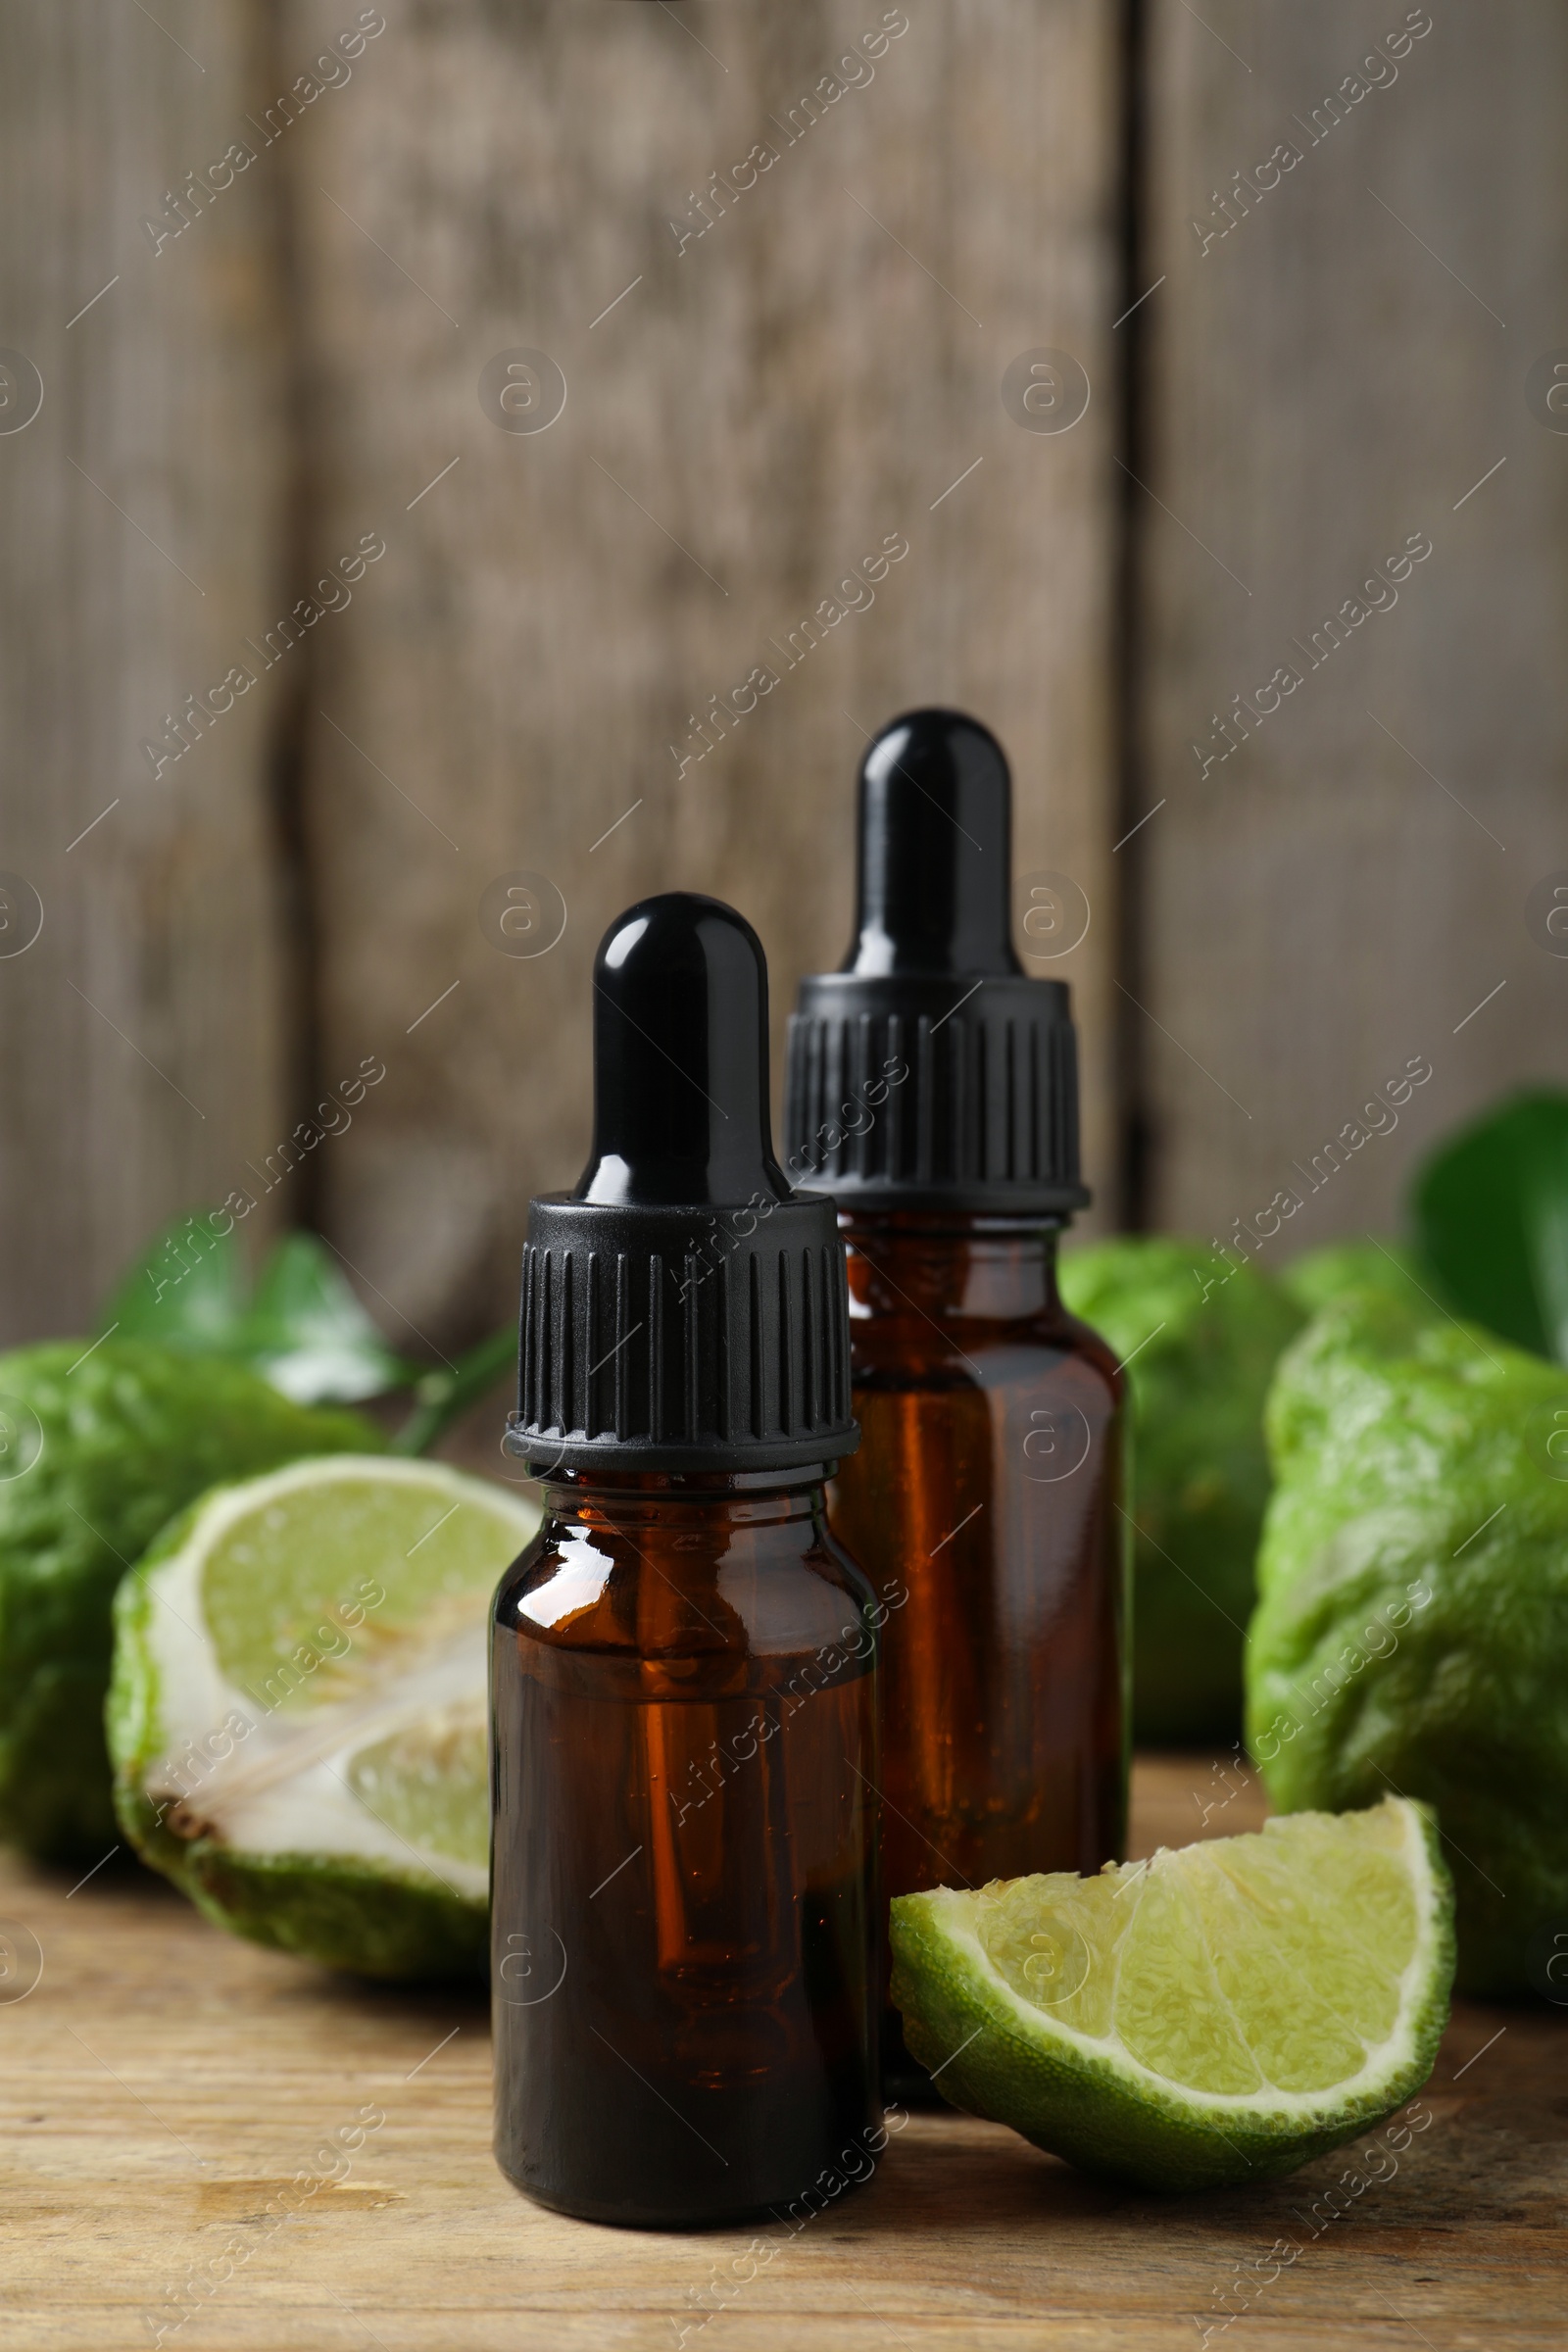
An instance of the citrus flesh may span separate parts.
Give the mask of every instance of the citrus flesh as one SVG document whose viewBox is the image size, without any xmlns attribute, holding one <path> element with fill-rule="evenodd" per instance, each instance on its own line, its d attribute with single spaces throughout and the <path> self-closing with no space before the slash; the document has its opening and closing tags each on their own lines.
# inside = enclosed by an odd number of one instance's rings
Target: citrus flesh
<svg viewBox="0 0 1568 2352">
<path fill-rule="evenodd" d="M 893 1996 L 904 2014 L 906 2039 L 952 2103 L 1001 2122 L 1083 2168 L 1165 2190 L 1220 2185 L 1281 2174 L 1383 2120 L 1426 2081 L 1446 2017 L 1453 1963 L 1451 1891 L 1429 1812 L 1396 1798 L 1348 1817 L 1303 1813 L 1269 1821 L 1262 1833 L 1160 1851 L 1149 1862 L 1108 1866 L 1093 1880 L 1062 1873 L 896 1898 L 892 1905 Z"/>
<path fill-rule="evenodd" d="M 438 1465 L 340 1455 L 211 1492 L 168 1530 L 121 1591 L 109 1725 L 121 1822 L 140 1851 L 224 1927 L 327 1963 L 380 1976 L 415 1977 L 483 1969 L 487 1905 L 486 1636 L 490 1596 L 502 1572 L 534 1534 L 539 1511 L 500 1487 Z"/>
</svg>

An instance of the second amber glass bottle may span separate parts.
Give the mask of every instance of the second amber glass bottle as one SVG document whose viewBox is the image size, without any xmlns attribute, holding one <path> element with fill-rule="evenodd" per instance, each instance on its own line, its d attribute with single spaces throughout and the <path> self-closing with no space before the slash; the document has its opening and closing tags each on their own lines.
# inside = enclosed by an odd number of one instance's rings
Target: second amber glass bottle
<svg viewBox="0 0 1568 2352">
<path fill-rule="evenodd" d="M 867 750 L 860 776 L 858 937 L 843 971 L 807 980 L 792 1026 L 786 1115 L 788 1168 L 835 1193 L 849 1256 L 854 1395 L 863 1445 L 830 1489 L 830 1520 L 877 1589 L 883 1621 L 883 1871 L 886 1895 L 1048 1871 L 1093 1872 L 1124 1851 L 1127 1783 L 1127 1530 L 1122 1503 L 1122 1377 L 1109 1348 L 1062 1307 L 1054 1286 L 1057 1232 L 1088 1198 L 1078 1179 L 1076 1052 L 1064 983 L 1025 975 L 1010 939 L 1010 779 L 1001 748 L 982 726 L 956 712 L 926 710 L 891 723 Z M 890 2088 L 916 2095 L 921 2082 L 891 2011 L 884 2026 Z"/>
</svg>

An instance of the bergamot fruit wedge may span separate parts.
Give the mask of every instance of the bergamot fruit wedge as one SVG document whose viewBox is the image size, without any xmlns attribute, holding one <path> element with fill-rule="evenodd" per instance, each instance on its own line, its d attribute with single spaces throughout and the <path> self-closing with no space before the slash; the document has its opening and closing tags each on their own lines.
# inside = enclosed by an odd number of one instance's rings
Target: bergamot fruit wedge
<svg viewBox="0 0 1568 2352">
<path fill-rule="evenodd" d="M 371 1450 L 379 1442 L 373 1425 L 356 1413 L 316 1411 L 290 1401 L 242 1365 L 194 1359 L 142 1341 L 111 1340 L 40 1343 L 0 1357 L 0 1835 L 40 1858 L 85 1863 L 99 1860 L 115 1837 L 110 1769 L 101 1728 L 112 1654 L 112 1597 L 124 1572 L 172 1517 L 219 1480 L 246 1478 L 305 1455 Z"/>
<path fill-rule="evenodd" d="M 1452 1894 L 1431 1813 L 1417 1803 L 1395 1798 L 1344 1817 L 1306 1812 L 1270 1820 L 1262 1833 L 1203 1842 L 1082 1879 L 1066 1874 L 1024 1877 L 969 1892 L 943 1887 L 892 1901 L 893 1997 L 904 2014 L 906 2040 L 955 2106 L 1008 2125 L 1036 2144 L 1090 2172 L 1168 2192 L 1254 2181 L 1285 2173 L 1383 2121 L 1428 2079 L 1446 2018 L 1453 1969 Z"/>
<path fill-rule="evenodd" d="M 502 1572 L 536 1531 L 539 1511 L 501 1487 L 440 1465 L 341 1454 L 211 1491 L 166 1530 L 117 1595 L 116 1654 L 108 1716 L 120 1822 L 137 1849 L 220 1926 L 306 1958 L 377 1977 L 409 1979 L 484 1971 L 487 1901 L 486 1658 L 489 1600 Z"/>
</svg>

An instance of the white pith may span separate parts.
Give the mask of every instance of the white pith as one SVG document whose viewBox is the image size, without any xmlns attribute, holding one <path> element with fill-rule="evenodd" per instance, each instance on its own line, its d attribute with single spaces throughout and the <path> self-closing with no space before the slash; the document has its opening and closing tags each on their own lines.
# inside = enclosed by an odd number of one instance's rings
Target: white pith
<svg viewBox="0 0 1568 2352">
<path fill-rule="evenodd" d="M 508 1545 L 520 1550 L 537 1529 L 538 1510 L 501 1489 L 441 1465 L 375 1456 L 305 1460 L 219 1495 L 202 1511 L 179 1552 L 139 1577 L 150 1602 L 143 1621 L 155 1680 L 157 1758 L 143 1771 L 143 1795 L 177 1825 L 212 1833 L 236 1854 L 354 1858 L 404 1877 L 430 1879 L 468 1900 L 485 1898 L 486 1871 L 472 1864 L 416 1844 L 370 1813 L 345 1778 L 356 1754 L 438 1708 L 485 1707 L 487 1594 L 479 1593 L 435 1647 L 420 1647 L 406 1660 L 363 1660 L 334 1676 L 345 1694 L 302 1708 L 269 1708 L 223 1676 L 205 1626 L 201 1585 L 210 1550 L 241 1520 L 291 1492 L 350 1476 L 403 1484 L 486 1511 L 506 1530 Z M 198 1764 L 232 1716 L 251 1725 L 226 1755 L 193 1766 L 188 1743 L 196 1743 Z"/>
<path fill-rule="evenodd" d="M 1019 1994 L 996 1967 L 970 1922 L 976 1912 L 976 1896 L 964 1890 L 940 1887 L 923 1898 L 942 1934 L 977 1974 L 988 1997 L 1009 2012 L 1021 2031 L 1033 2041 L 1057 2041 L 1069 2050 L 1112 2068 L 1133 2086 L 1189 2108 L 1235 2116 L 1250 2114 L 1305 2121 L 1339 2110 L 1365 2094 L 1374 2093 L 1415 2055 L 1417 2015 L 1428 1981 L 1441 1902 L 1419 1811 L 1406 1799 L 1389 1799 L 1400 1812 L 1404 1832 L 1401 1855 L 1417 1904 L 1418 1924 L 1415 1945 L 1399 1981 L 1398 2008 L 1394 2029 L 1383 2040 L 1369 2046 L 1362 2066 L 1354 2075 L 1313 2091 L 1290 2091 L 1265 2082 L 1254 2092 L 1233 2093 L 1206 2091 L 1151 2069 L 1133 2055 L 1115 2034 L 1093 2036 L 1049 2014 Z M 1176 1866 L 1179 1856 L 1163 1847 L 1146 1864 L 1123 1867 L 1129 1875 Z M 1261 2077 L 1263 2070 L 1250 2044 L 1246 2045 Z"/>
</svg>

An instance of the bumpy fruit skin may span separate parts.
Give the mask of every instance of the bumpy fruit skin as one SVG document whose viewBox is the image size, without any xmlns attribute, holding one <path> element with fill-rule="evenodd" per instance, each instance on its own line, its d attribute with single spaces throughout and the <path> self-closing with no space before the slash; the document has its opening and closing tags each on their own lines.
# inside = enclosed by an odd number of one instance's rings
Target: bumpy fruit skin
<svg viewBox="0 0 1568 2352">
<path fill-rule="evenodd" d="M 1532 1950 L 1568 1931 L 1568 1374 L 1476 1327 L 1419 1318 L 1396 1299 L 1355 1293 L 1327 1308 L 1284 1357 L 1266 1420 L 1276 1481 L 1259 1558 L 1260 1601 L 1248 1640 L 1248 1740 L 1280 1811 L 1364 1807 L 1392 1788 L 1435 1806 L 1457 1890 L 1458 1988 L 1471 1994 L 1515 1995 L 1531 1989 Z"/>
<path fill-rule="evenodd" d="M 122 1831 L 144 1861 L 170 1879 L 211 1923 L 249 1940 L 329 1968 L 395 1983 L 485 1979 L 488 1971 L 489 1905 L 411 1872 L 405 1876 L 344 1856 L 236 1854 L 218 1837 L 184 1839 L 172 1834 L 133 1780 L 142 1760 L 126 1757 L 117 1779 L 115 1800 Z M 129 1701 L 118 1656 L 114 1704 Z"/>
<path fill-rule="evenodd" d="M 1434 1289 L 1434 1277 L 1421 1271 L 1412 1253 L 1398 1245 L 1368 1240 L 1329 1244 L 1298 1256 L 1284 1267 L 1279 1278 L 1283 1290 L 1307 1317 L 1316 1314 L 1326 1305 L 1353 1291 L 1369 1290 L 1396 1298 L 1417 1312 L 1432 1312 L 1434 1300 L 1422 1291 Z"/>
<path fill-rule="evenodd" d="M 41 1859 L 97 1860 L 116 1840 L 103 1719 L 112 1649 L 112 1605 L 116 1588 L 168 1519 L 213 1482 L 274 1467 L 307 1452 L 381 1450 L 380 1435 L 359 1415 L 301 1408 L 243 1367 L 111 1338 L 86 1353 L 90 1341 L 39 1344 L 0 1357 L 0 1398 L 30 1411 L 43 1431 L 42 1449 L 24 1474 L 0 1481 L 0 1835 Z"/>
<path fill-rule="evenodd" d="M 1088 1247 L 1062 1259 L 1059 1288 L 1070 1309 L 1102 1333 L 1128 1365 L 1132 1396 L 1131 1508 L 1134 1521 L 1133 1716 L 1135 1740 L 1144 1744 L 1199 1743 L 1235 1738 L 1241 1721 L 1243 1641 L 1253 1598 L 1253 1560 L 1270 1481 L 1261 1428 L 1263 1403 L 1275 1362 L 1303 1317 L 1267 1275 L 1243 1262 L 1226 1278 L 1214 1251 L 1198 1243 L 1127 1236 Z"/>
</svg>

